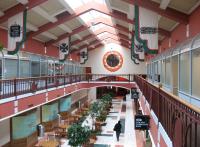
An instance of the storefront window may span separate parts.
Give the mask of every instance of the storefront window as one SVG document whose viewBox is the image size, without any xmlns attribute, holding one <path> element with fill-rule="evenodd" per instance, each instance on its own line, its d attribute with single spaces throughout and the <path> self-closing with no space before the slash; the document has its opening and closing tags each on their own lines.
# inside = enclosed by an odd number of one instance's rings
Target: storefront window
<svg viewBox="0 0 200 147">
<path fill-rule="evenodd" d="M 40 75 L 40 62 L 38 61 L 31 61 L 31 76 L 34 77 L 39 77 Z"/>
<path fill-rule="evenodd" d="M 162 60 L 161 63 L 162 68 L 161 69 L 161 82 L 164 83 L 165 83 L 165 60 Z"/>
<path fill-rule="evenodd" d="M 200 48 L 198 49 L 196 49 L 192 51 L 192 95 L 198 98 L 200 98 L 200 89 L 199 91 L 200 83 L 200 77 L 199 79 L 200 72 L 199 68 L 200 62 Z"/>
<path fill-rule="evenodd" d="M 190 91 L 190 56 L 189 52 L 187 52 L 180 55 L 180 68 L 179 77 L 180 75 L 179 87 L 180 91 L 182 91 L 186 93 L 189 93 Z"/>
<path fill-rule="evenodd" d="M 7 59 L 6 57 L 5 62 L 5 66 L 4 71 L 5 79 L 12 78 L 17 78 L 18 76 L 18 60 L 16 59 Z"/>
<path fill-rule="evenodd" d="M 47 69 L 48 65 L 46 61 L 42 61 L 40 62 L 41 68 L 41 76 L 47 76 Z"/>
<path fill-rule="evenodd" d="M 69 73 L 69 69 L 68 62 L 66 62 L 65 65 L 65 74 L 68 74 Z"/>
<path fill-rule="evenodd" d="M 30 75 L 30 67 L 29 60 L 20 60 L 20 77 L 22 78 L 31 76 Z"/>
<path fill-rule="evenodd" d="M 166 72 L 165 78 L 166 76 L 165 80 L 165 84 L 169 86 L 171 86 L 171 80 L 172 76 L 171 71 L 171 62 L 170 58 L 167 58 L 165 61 L 165 72 L 166 70 L 165 74 Z"/>
</svg>

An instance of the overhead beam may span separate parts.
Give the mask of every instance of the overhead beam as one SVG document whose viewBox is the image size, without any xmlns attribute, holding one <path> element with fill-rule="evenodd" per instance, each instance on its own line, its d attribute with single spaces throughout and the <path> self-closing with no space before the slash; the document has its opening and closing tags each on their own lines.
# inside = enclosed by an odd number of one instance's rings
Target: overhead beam
<svg viewBox="0 0 200 147">
<path fill-rule="evenodd" d="M 46 31 L 59 25 L 69 21 L 79 16 L 92 10 L 94 10 L 104 14 L 121 20 L 129 23 L 134 24 L 134 21 L 127 18 L 125 18 L 119 15 L 111 13 L 109 11 L 105 5 L 93 2 L 89 2 L 89 3 L 76 9 L 74 14 L 70 15 L 69 13 L 65 12 L 61 14 L 56 17 L 58 21 L 51 23 L 51 22 L 39 27 L 39 30 L 37 32 L 33 32 L 29 33 L 29 37 L 33 37 L 41 33 Z"/>
<path fill-rule="evenodd" d="M 4 15 L 4 12 L 2 11 L 0 11 L 0 17 Z"/>
<path fill-rule="evenodd" d="M 77 34 L 90 28 L 91 27 L 83 26 L 83 25 L 78 28 L 74 30 L 70 33 L 64 34 L 60 36 L 59 36 L 57 40 L 52 40 L 48 42 L 47 41 L 47 45 L 53 44 L 63 39 L 73 35 Z M 114 25 L 114 28 L 118 28 L 120 30 L 122 29 L 117 26 L 115 27 Z M 102 22 L 98 22 L 93 25 L 95 25 L 99 24 Z M 80 39 L 75 42 L 80 42 L 81 39 Z M 107 25 L 106 22 L 105 24 Z M 126 30 L 121 30 L 124 31 Z M 108 26 L 110 26 L 109 24 Z M 94 35 L 93 37 L 95 37 Z"/>
<path fill-rule="evenodd" d="M 27 28 L 32 31 L 38 31 L 38 28 L 34 25 L 28 22 L 27 23 Z"/>
<path fill-rule="evenodd" d="M 28 2 L 28 0 L 17 0 L 18 2 L 24 5 L 26 5 Z"/>
<path fill-rule="evenodd" d="M 160 7 L 160 8 L 165 10 L 168 6 L 171 0 L 161 0 Z"/>
<path fill-rule="evenodd" d="M 121 45 L 122 43 L 124 47 L 129 48 L 130 48 L 129 44 L 128 44 L 125 42 L 120 43 L 119 41 L 114 39 L 115 38 L 107 37 L 101 40 L 96 40 L 92 41 L 89 45 L 83 45 L 80 47 L 79 48 L 79 49 L 71 51 L 73 52 L 71 53 L 76 52 L 77 53 L 82 49 L 86 47 L 88 47 L 94 45 L 98 43 L 100 43 L 105 40 L 109 39 L 109 38 L 116 41 L 117 42 L 119 42 L 117 43 Z"/>
<path fill-rule="evenodd" d="M 70 33 L 72 33 L 72 30 L 70 28 L 63 24 L 62 24 L 58 26 L 60 28 L 64 31 Z"/>
<path fill-rule="evenodd" d="M 58 39 L 58 37 L 51 33 L 47 32 L 44 32 L 41 34 L 49 38 L 54 40 Z"/>
<path fill-rule="evenodd" d="M 50 15 L 44 10 L 39 6 L 38 6 L 36 7 L 35 7 L 32 9 L 33 11 L 41 16 L 46 19 L 53 23 L 57 21 L 57 19 L 53 16 Z"/>
<path fill-rule="evenodd" d="M 10 8 L 2 13 L 4 13 L 4 15 L 0 17 L 0 24 L 8 20 L 8 18 L 9 18 L 19 13 L 24 11 L 26 9 L 30 10 L 31 9 L 43 3 L 49 1 L 47 0 L 30 0 L 28 4 L 24 5 L 20 3 L 20 4 L 15 5 L 15 6 Z"/>
<path fill-rule="evenodd" d="M 148 0 L 121 0 L 123 1 L 130 4 L 135 5 L 137 5 L 144 8 L 148 9 L 157 13 L 162 16 L 166 17 L 177 22 L 185 24 L 188 24 L 189 20 L 189 15 L 186 14 L 171 8 L 166 8 L 165 10 L 161 9 L 159 4 L 155 2 Z"/>
<path fill-rule="evenodd" d="M 116 26 L 112 26 L 112 24 L 106 19 L 98 18 L 100 19 L 97 19 L 93 25 L 93 26 L 101 24 L 103 24 L 110 27 L 114 28 L 120 31 L 122 31 L 126 33 L 128 33 L 132 35 L 135 33 L 130 31 L 129 32 L 128 28 L 125 27 L 118 24 Z M 61 40 L 62 39 L 64 39 L 64 37 L 69 37 L 70 35 L 72 36 L 73 34 L 77 34 L 90 28 L 92 27 L 88 27 L 81 25 L 83 26 L 81 26 L 78 28 L 72 31 L 67 29 L 67 27 L 66 29 L 67 25 L 64 29 L 62 26 L 63 31 L 65 28 L 66 30 L 67 31 L 71 33 L 61 35 L 61 36 L 57 38 L 59 39 L 52 41 L 50 41 L 46 44 L 53 44 Z M 161 35 L 169 37 L 170 36 L 170 32 L 163 29 L 159 28 L 159 30 L 158 30 Z M 80 42 L 82 40 L 80 39 L 78 40 L 76 40 L 76 42 Z M 91 22 L 87 22 L 88 25 L 92 23 Z M 83 36 L 83 40 L 85 40 L 84 38 Z M 63 25 L 62 23 L 60 26 Z M 73 32 L 74 31 L 76 32 Z"/>
</svg>

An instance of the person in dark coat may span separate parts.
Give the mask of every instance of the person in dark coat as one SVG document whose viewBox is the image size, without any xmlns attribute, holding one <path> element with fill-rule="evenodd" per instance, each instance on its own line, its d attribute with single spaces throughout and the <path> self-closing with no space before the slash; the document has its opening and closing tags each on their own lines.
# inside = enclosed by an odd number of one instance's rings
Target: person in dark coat
<svg viewBox="0 0 200 147">
<path fill-rule="evenodd" d="M 117 122 L 119 123 L 116 123 L 114 127 L 114 131 L 116 132 L 117 141 L 119 141 L 119 137 L 121 132 L 121 126 L 122 128 L 120 121 Z"/>
</svg>

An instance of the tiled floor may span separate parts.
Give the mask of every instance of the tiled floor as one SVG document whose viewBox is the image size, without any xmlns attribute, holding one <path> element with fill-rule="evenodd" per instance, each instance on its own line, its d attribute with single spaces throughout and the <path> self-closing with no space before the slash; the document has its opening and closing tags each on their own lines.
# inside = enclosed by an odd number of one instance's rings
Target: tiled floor
<svg viewBox="0 0 200 147">
<path fill-rule="evenodd" d="M 136 145 L 136 136 L 134 128 L 134 115 L 132 101 L 130 98 L 127 98 L 126 102 L 121 101 L 123 100 L 116 99 L 118 100 L 113 100 L 113 108 L 109 114 L 106 120 L 106 125 L 102 127 L 102 132 L 100 136 L 97 136 L 97 140 L 95 144 L 95 147 L 141 147 Z M 125 122 L 121 124 L 123 125 L 124 124 L 126 125 L 121 127 L 125 127 L 125 133 L 121 133 L 120 137 L 119 142 L 116 140 L 116 136 L 114 130 L 113 132 L 114 125 L 121 119 L 125 119 Z M 69 147 L 68 142 L 66 139 L 62 139 L 63 144 L 62 145 L 61 147 Z M 123 107 L 123 112 L 121 111 L 122 109 L 122 105 L 125 104 L 126 106 L 125 112 Z"/>
</svg>

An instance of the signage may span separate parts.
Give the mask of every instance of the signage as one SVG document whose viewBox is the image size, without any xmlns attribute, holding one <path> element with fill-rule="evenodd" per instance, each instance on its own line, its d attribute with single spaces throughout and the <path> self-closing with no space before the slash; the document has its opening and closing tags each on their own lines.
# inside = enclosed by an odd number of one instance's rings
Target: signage
<svg viewBox="0 0 200 147">
<path fill-rule="evenodd" d="M 140 30 L 141 34 L 153 34 L 157 33 L 157 28 L 153 27 L 141 27 Z"/>
<path fill-rule="evenodd" d="M 150 120 L 150 116 L 148 115 L 135 115 L 135 130 L 148 130 L 150 126 L 149 127 Z"/>
<path fill-rule="evenodd" d="M 21 26 L 16 24 L 12 25 L 10 27 L 10 37 L 20 37 L 21 31 Z"/>
<path fill-rule="evenodd" d="M 66 43 L 62 43 L 59 47 L 59 49 L 62 53 L 67 54 L 68 54 L 69 50 L 69 48 L 67 44 Z"/>
</svg>

